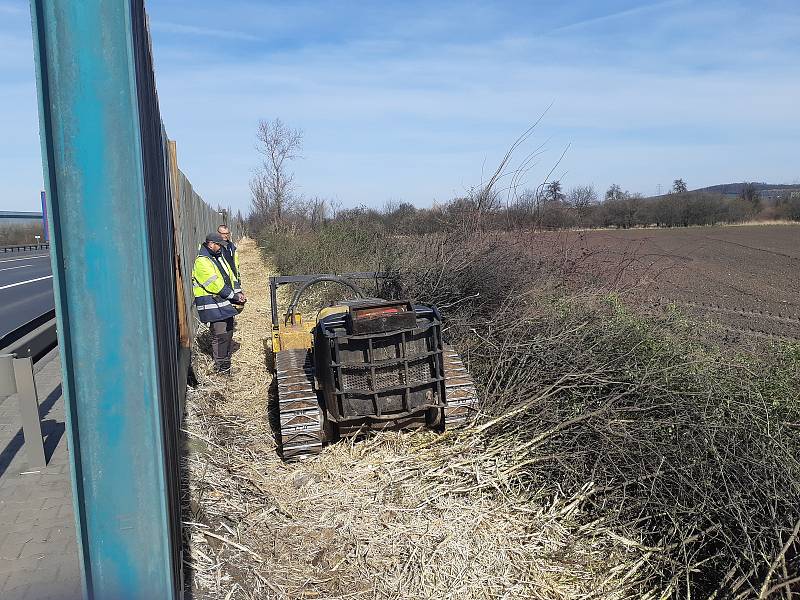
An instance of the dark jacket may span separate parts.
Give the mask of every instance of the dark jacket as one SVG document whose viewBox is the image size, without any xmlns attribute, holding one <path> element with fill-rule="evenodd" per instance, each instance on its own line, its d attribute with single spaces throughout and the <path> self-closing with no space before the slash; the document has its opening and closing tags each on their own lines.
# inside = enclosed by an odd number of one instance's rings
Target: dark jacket
<svg viewBox="0 0 800 600">
<path fill-rule="evenodd" d="M 226 261 L 230 267 L 231 271 L 233 274 L 233 285 L 234 291 L 238 293 L 242 291 L 241 284 L 241 280 L 239 270 L 239 263 L 236 245 L 231 241 L 226 242 L 228 243 L 222 245 L 221 252 Z"/>
</svg>

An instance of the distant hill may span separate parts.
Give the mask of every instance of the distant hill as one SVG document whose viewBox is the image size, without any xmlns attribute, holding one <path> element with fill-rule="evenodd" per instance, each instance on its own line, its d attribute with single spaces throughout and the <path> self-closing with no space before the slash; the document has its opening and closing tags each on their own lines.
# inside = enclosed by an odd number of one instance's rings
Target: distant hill
<svg viewBox="0 0 800 600">
<path fill-rule="evenodd" d="M 752 184 L 763 197 L 769 197 L 777 195 L 788 190 L 795 191 L 800 191 L 800 184 L 775 184 L 760 182 L 752 182 Z M 720 184 L 692 190 L 692 192 L 704 192 L 720 194 L 727 196 L 739 196 L 744 188 L 745 182 L 733 183 Z"/>
<path fill-rule="evenodd" d="M 752 182 L 762 199 L 769 199 L 778 197 L 779 195 L 788 191 L 800 194 L 800 184 L 776 184 L 761 182 Z M 747 182 L 740 182 L 736 183 L 730 183 L 720 184 L 689 190 L 689 194 L 700 193 L 719 194 L 728 197 L 739 197 Z M 667 193 L 660 196 L 650 196 L 649 198 L 655 199 L 669 195 Z"/>
</svg>

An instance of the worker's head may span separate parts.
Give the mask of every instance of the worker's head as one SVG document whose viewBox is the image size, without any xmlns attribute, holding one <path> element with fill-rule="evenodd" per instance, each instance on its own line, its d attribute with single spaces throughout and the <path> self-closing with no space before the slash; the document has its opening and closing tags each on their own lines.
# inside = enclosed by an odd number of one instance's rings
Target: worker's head
<svg viewBox="0 0 800 600">
<path fill-rule="evenodd" d="M 211 233 L 206 236 L 205 243 L 209 250 L 214 253 L 218 253 L 225 241 L 222 236 L 218 233 Z"/>
<path fill-rule="evenodd" d="M 226 242 L 230 241 L 230 232 L 229 228 L 225 225 L 220 225 L 217 230 L 219 234 L 223 239 Z"/>
</svg>

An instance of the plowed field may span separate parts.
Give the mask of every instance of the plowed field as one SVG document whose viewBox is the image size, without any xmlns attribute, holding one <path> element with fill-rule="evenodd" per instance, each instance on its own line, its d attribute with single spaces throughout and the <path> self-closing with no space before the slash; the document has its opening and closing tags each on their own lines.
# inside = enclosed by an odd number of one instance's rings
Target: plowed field
<svg viewBox="0 0 800 600">
<path fill-rule="evenodd" d="M 563 248 L 563 256 L 574 262 L 576 269 L 611 284 L 630 289 L 640 300 L 677 304 L 688 312 L 712 319 L 734 333 L 780 338 L 800 339 L 800 224 L 772 225 L 722 226 L 667 229 L 600 230 L 552 234 L 549 241 Z"/>
</svg>

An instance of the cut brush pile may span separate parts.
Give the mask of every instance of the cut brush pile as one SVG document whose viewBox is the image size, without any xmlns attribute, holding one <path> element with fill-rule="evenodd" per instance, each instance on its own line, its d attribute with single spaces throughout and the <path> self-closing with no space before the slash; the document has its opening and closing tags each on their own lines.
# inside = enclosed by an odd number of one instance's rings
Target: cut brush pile
<svg viewBox="0 0 800 600">
<path fill-rule="evenodd" d="M 793 577 L 792 531 L 800 499 L 797 457 L 797 384 L 795 371 L 800 354 L 781 356 L 772 363 L 738 366 L 730 360 L 720 366 L 698 346 L 690 358 L 667 332 L 682 325 L 674 315 L 657 324 L 667 334 L 628 314 L 612 299 L 592 305 L 529 298 L 493 307 L 493 318 L 454 326 L 488 401 L 483 418 L 470 429 L 449 433 L 377 434 L 362 442 L 334 444 L 313 460 L 288 466 L 279 460 L 267 418 L 267 397 L 272 378 L 265 365 L 264 342 L 270 331 L 266 269 L 252 240 L 241 242 L 243 279 L 250 301 L 237 322 L 235 364 L 243 370 L 231 380 L 207 374 L 208 356 L 195 351 L 195 369 L 200 383 L 187 398 L 184 513 L 186 566 L 195 598 L 616 598 L 707 597 L 719 589 L 717 597 L 788 594 L 788 587 L 777 584 Z M 441 290 L 442 274 L 434 263 L 415 289 L 424 301 L 426 288 Z M 736 385 L 749 368 L 760 369 L 758 386 L 750 380 Z"/>
</svg>

